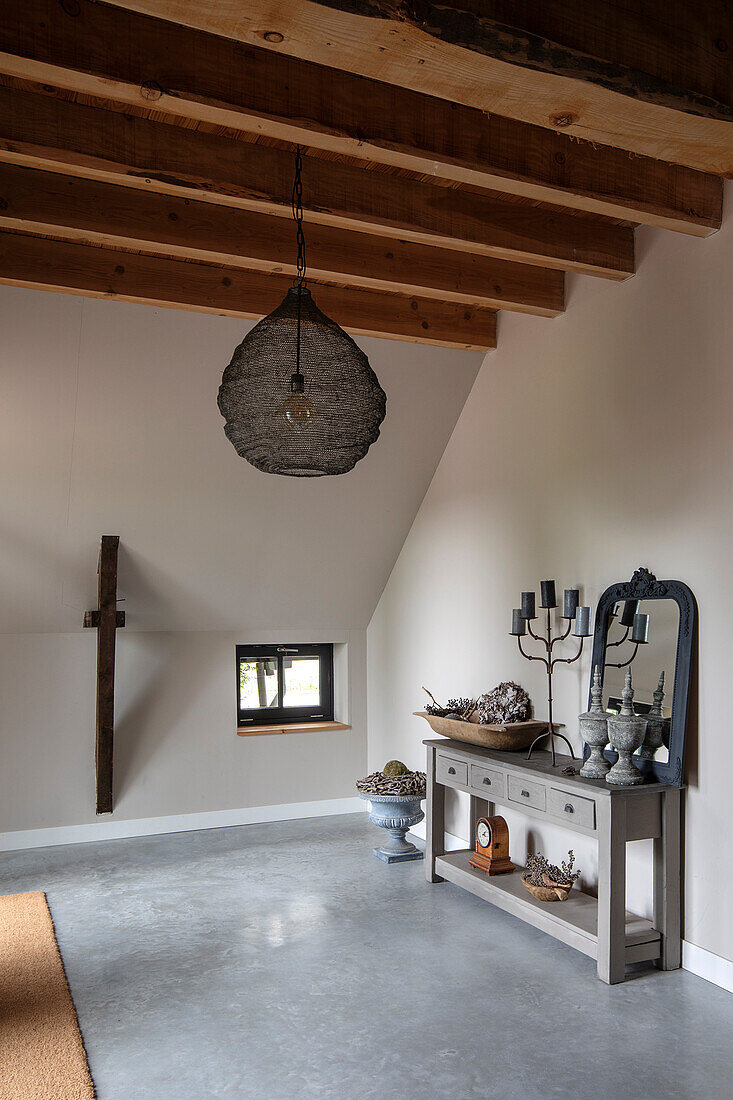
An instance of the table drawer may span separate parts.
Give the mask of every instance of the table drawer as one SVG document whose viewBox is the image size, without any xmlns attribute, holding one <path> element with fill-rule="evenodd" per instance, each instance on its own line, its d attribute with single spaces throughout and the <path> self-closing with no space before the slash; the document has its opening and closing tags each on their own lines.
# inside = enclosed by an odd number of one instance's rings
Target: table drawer
<svg viewBox="0 0 733 1100">
<path fill-rule="evenodd" d="M 493 798 L 505 796 L 505 775 L 501 771 L 471 764 L 470 779 L 472 789 L 481 793 L 489 802 Z"/>
<path fill-rule="evenodd" d="M 468 765 L 467 763 L 445 755 L 438 754 L 436 764 L 436 778 L 439 783 L 450 785 L 457 784 L 468 786 Z"/>
<path fill-rule="evenodd" d="M 565 819 L 569 823 L 575 824 L 590 829 L 595 829 L 595 804 L 593 800 L 559 789 L 550 787 L 548 793 L 548 812 L 554 816 Z"/>
<path fill-rule="evenodd" d="M 546 810 L 546 790 L 545 786 L 511 774 L 508 777 L 508 796 L 509 800 L 522 805 L 529 806 L 542 811 Z"/>
</svg>

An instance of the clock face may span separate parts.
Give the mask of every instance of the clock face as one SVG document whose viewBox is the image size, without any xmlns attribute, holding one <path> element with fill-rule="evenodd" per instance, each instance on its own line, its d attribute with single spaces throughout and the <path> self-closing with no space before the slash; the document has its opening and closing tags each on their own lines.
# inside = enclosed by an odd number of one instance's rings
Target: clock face
<svg viewBox="0 0 733 1100">
<path fill-rule="evenodd" d="M 477 839 L 480 846 L 485 848 L 489 846 L 491 837 L 489 827 L 485 821 L 480 821 L 477 828 Z"/>
</svg>

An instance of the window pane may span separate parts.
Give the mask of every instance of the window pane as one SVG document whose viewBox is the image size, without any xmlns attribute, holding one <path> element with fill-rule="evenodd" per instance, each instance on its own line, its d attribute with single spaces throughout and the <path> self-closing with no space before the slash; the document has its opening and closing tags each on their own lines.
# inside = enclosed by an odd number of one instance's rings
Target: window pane
<svg viewBox="0 0 733 1100">
<path fill-rule="evenodd" d="M 318 657 L 295 657 L 283 661 L 284 691 L 283 707 L 320 707 L 320 662 Z"/>
<path fill-rule="evenodd" d="M 278 685 L 277 660 L 258 659 L 260 660 L 240 660 L 239 675 L 240 706 L 242 710 L 274 707 L 278 706 Z"/>
</svg>

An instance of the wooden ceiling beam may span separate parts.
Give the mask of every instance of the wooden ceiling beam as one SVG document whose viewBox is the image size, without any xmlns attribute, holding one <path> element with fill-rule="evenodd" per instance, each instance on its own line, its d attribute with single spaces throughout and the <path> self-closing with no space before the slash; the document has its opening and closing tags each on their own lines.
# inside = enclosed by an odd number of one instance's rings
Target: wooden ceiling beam
<svg viewBox="0 0 733 1100">
<path fill-rule="evenodd" d="M 209 201 L 290 216 L 294 164 L 291 152 L 113 112 L 3 86 L 0 90 L 0 161 L 25 164 Z M 634 272 L 633 230 L 605 219 L 577 216 L 550 208 L 540 208 L 486 193 L 479 194 L 411 180 L 317 158 L 306 158 L 303 171 L 304 206 L 309 221 L 519 262 L 621 279 Z"/>
<path fill-rule="evenodd" d="M 10 76 L 132 106 L 151 108 L 165 116 L 242 130 L 372 162 L 399 167 L 446 181 L 504 191 L 542 201 L 703 236 L 720 226 L 723 182 L 716 177 L 646 157 L 631 158 L 626 151 L 593 145 L 549 130 L 348 73 L 87 0 L 68 8 L 53 0 L 11 0 L 5 3 L 0 33 L 0 72 Z"/>
<path fill-rule="evenodd" d="M 126 301 L 257 320 L 276 308 L 293 282 L 289 277 L 137 254 L 129 252 L 4 232 L 0 232 L 0 284 Z M 455 348 L 484 351 L 496 346 L 496 312 L 458 304 L 372 291 L 309 284 L 319 308 L 352 334 L 387 338 Z"/>
<path fill-rule="evenodd" d="M 582 138 L 721 175 L 733 175 L 731 68 L 729 58 L 733 43 L 731 5 L 725 0 L 693 5 L 687 0 L 664 0 L 635 7 L 622 0 L 581 4 L 574 0 L 487 0 L 452 3 L 436 0 L 249 0 L 246 5 L 220 0 L 117 0 L 118 6 L 355 73 Z"/>
<path fill-rule="evenodd" d="M 0 228 L 112 247 L 119 247 L 257 271 L 295 275 L 295 227 L 289 219 L 89 180 L 0 163 Z M 308 227 L 308 268 L 311 277 L 322 282 L 462 303 L 482 308 L 500 308 L 552 317 L 564 309 L 564 276 L 562 272 L 329 227 L 314 225 Z"/>
</svg>

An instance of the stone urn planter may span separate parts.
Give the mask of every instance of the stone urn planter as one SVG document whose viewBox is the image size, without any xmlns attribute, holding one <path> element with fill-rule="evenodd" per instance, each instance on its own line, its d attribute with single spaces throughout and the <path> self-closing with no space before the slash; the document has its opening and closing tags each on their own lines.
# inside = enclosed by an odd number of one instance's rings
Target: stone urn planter
<svg viewBox="0 0 733 1100">
<path fill-rule="evenodd" d="M 370 802 L 369 819 L 373 824 L 389 831 L 389 837 L 382 846 L 374 848 L 374 855 L 388 863 L 410 861 L 424 858 L 424 853 L 411 842 L 406 841 L 405 836 L 409 828 L 423 820 L 425 815 L 421 808 L 421 798 L 413 795 L 378 795 L 360 794 L 361 798 Z"/>
<path fill-rule="evenodd" d="M 405 839 L 407 830 L 424 819 L 421 803 L 425 796 L 425 773 L 411 772 L 400 761 L 389 761 L 383 772 L 376 772 L 356 782 L 359 797 L 370 803 L 368 817 L 373 824 L 388 831 L 389 835 L 384 844 L 374 849 L 374 856 L 387 863 L 392 863 L 423 859 L 424 852 Z"/>
</svg>

